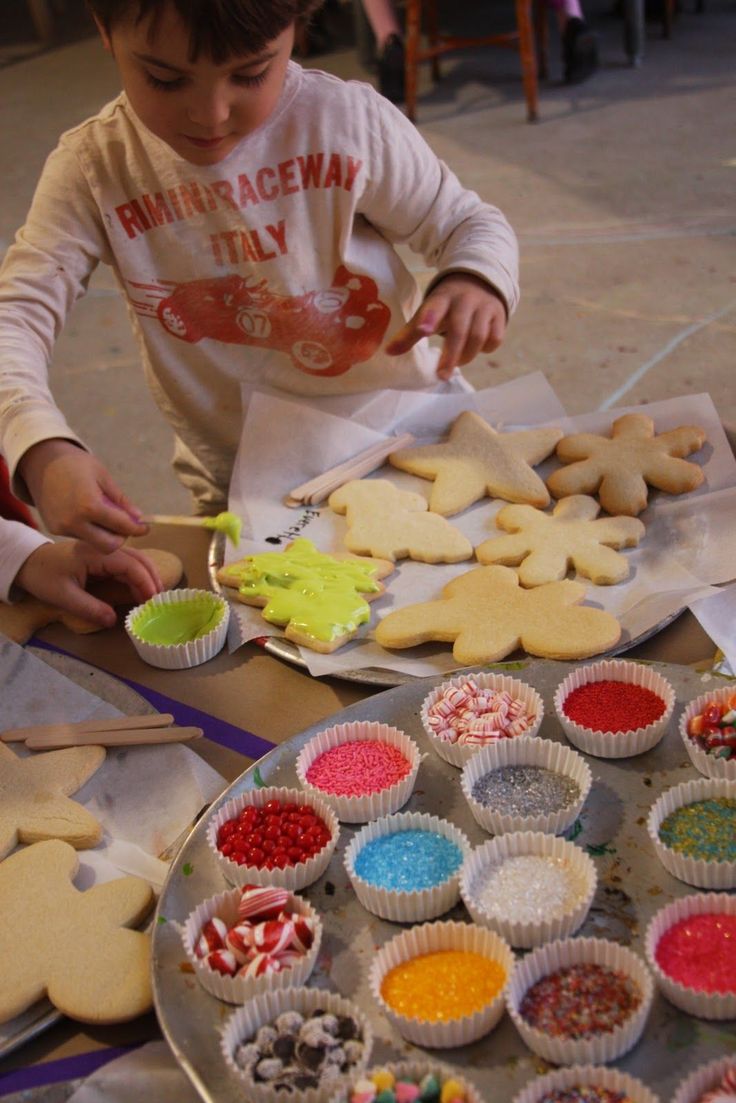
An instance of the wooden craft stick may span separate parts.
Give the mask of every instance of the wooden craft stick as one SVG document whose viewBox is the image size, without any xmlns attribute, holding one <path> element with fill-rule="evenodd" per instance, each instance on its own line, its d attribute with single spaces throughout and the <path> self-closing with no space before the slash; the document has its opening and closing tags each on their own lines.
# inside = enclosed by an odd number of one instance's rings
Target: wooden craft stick
<svg viewBox="0 0 736 1103">
<path fill-rule="evenodd" d="M 203 729 L 196 727 L 181 727 L 174 726 L 167 728 L 143 728 L 102 732 L 77 732 L 66 736 L 61 733 L 57 735 L 52 734 L 30 737 L 25 743 L 30 750 L 48 750 L 87 745 L 95 745 L 111 747 L 180 742 L 187 742 L 203 736 Z"/>
<path fill-rule="evenodd" d="M 197 527 L 201 528 L 204 527 L 204 518 L 200 516 L 159 514 L 147 514 L 141 517 L 142 524 L 156 524 Z"/>
<path fill-rule="evenodd" d="M 133 729 L 148 729 L 169 727 L 175 721 L 172 714 L 151 713 L 116 718 L 32 726 L 10 729 L 0 734 L 0 739 L 4 742 L 22 742 L 38 736 L 94 732 L 103 733 Z"/>
<path fill-rule="evenodd" d="M 360 478 L 379 468 L 391 453 L 414 443 L 415 437 L 408 432 L 398 436 L 377 442 L 361 453 L 349 460 L 332 468 L 311 480 L 293 489 L 284 500 L 285 505 L 295 508 L 306 505 L 314 505 L 326 499 L 332 492 L 352 479 Z"/>
</svg>

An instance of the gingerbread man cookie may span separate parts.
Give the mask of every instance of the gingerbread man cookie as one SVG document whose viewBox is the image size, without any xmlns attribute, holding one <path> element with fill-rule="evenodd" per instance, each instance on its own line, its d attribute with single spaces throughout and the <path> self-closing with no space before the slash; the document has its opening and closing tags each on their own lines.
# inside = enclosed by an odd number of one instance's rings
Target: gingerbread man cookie
<svg viewBox="0 0 736 1103">
<path fill-rule="evenodd" d="M 549 495 L 542 480 L 532 469 L 549 455 L 563 434 L 556 428 L 540 428 L 516 432 L 498 433 L 475 412 L 465 411 L 454 421 L 447 440 L 438 444 L 408 448 L 392 453 L 388 459 L 395 467 L 434 481 L 429 501 L 431 511 L 447 516 L 460 512 L 485 496 L 544 507 L 549 503 Z"/>
<path fill-rule="evenodd" d="M 571 567 L 597 585 L 609 585 L 624 580 L 630 572 L 627 558 L 613 549 L 636 546 L 645 534 L 644 524 L 633 517 L 597 517 L 601 509 L 595 499 L 584 495 L 574 495 L 558 502 L 550 515 L 527 505 L 507 505 L 495 517 L 497 527 L 513 535 L 491 537 L 476 548 L 476 556 L 481 563 L 517 566 L 521 584 L 528 588 L 563 579 Z"/>
<path fill-rule="evenodd" d="M 428 503 L 422 495 L 398 489 L 389 480 L 351 480 L 331 494 L 328 501 L 330 508 L 338 514 L 347 514 L 348 528 L 345 538 L 346 548 L 357 554 L 376 556 L 393 561 L 400 557 L 428 563 L 452 563 L 471 558 L 473 554 L 472 544 L 460 531 L 439 514 L 428 512 Z"/>
<path fill-rule="evenodd" d="M 29 843 L 59 837 L 79 849 L 95 846 L 102 837 L 102 826 L 84 807 L 69 798 L 69 794 L 77 791 L 95 772 L 105 759 L 105 748 L 97 746 L 85 746 L 20 757 L 0 742 L 0 860 L 20 842 Z"/>
<path fill-rule="evenodd" d="M 521 589 L 516 571 L 502 566 L 481 566 L 461 575 L 445 586 L 440 600 L 415 604 L 390 613 L 378 624 L 375 635 L 377 642 L 387 648 L 406 648 L 430 641 L 453 643 L 453 655 L 460 665 L 480 665 L 502 659 L 519 647 L 536 656 L 567 660 L 587 658 L 613 647 L 620 637 L 620 624 L 611 614 L 591 607 L 581 607 L 586 591 L 582 584 L 567 580 L 549 583 L 530 590 Z"/>
<path fill-rule="evenodd" d="M 554 497 L 559 498 L 575 494 L 597 494 L 602 506 L 609 513 L 636 516 L 646 508 L 648 500 L 647 484 L 670 494 L 681 494 L 694 490 L 703 483 L 704 475 L 700 467 L 681 458 L 700 449 L 707 438 L 705 432 L 697 426 L 683 426 L 655 436 L 653 420 L 640 412 L 620 416 L 613 422 L 611 437 L 588 433 L 575 434 L 562 439 L 556 449 L 558 458 L 569 465 L 554 472 L 547 480 L 547 486 Z"/>
<path fill-rule="evenodd" d="M 76 852 L 66 843 L 54 839 L 24 848 L 0 863 L 0 959 L 4 973 L 0 990 L 0 1022 L 9 1021 L 45 995 L 61 1013 L 87 1023 L 106 1024 L 127 1021 L 149 1010 L 152 1003 L 150 975 L 150 940 L 147 935 L 124 928 L 140 924 L 154 902 L 151 888 L 137 877 L 123 877 L 81 892 L 71 883 L 80 865 Z"/>
</svg>

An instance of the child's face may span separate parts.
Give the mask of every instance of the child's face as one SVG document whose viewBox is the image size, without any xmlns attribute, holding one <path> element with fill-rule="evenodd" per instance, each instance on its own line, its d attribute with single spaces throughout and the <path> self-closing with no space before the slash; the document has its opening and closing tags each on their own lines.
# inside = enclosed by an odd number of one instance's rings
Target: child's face
<svg viewBox="0 0 736 1103">
<path fill-rule="evenodd" d="M 189 162 L 204 166 L 221 162 L 244 137 L 251 133 L 269 117 L 279 99 L 294 41 L 294 27 L 289 27 L 257 55 L 235 56 L 219 66 L 203 55 L 194 62 L 189 60 L 189 33 L 174 11 L 168 6 L 152 32 L 150 20 L 137 25 L 131 20 L 115 25 L 109 36 L 101 29 L 104 44 L 113 55 L 120 73 L 124 89 L 136 114 L 149 129 Z"/>
</svg>

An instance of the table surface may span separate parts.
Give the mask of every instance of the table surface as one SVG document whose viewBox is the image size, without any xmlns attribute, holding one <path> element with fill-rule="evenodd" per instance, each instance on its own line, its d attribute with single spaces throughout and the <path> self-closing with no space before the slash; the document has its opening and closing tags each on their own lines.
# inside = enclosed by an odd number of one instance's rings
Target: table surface
<svg viewBox="0 0 736 1103">
<path fill-rule="evenodd" d="M 208 663 L 188 671 L 167 671 L 148 666 L 139 659 L 121 626 L 89 635 L 74 635 L 59 625 L 50 626 L 36 638 L 105 671 L 191 707 L 276 745 L 340 710 L 379 691 L 366 685 L 329 678 L 315 679 L 301 669 L 277 659 L 250 643 L 231 655 L 225 651 Z M 153 1013 L 126 1025 L 95 1028 L 64 1021 L 0 1062 L 0 1075 L 39 1062 L 69 1057 L 104 1047 L 130 1044 L 160 1036 Z M 626 656 L 681 664 L 708 663 L 714 656 L 714 644 L 688 611 L 678 620 L 630 652 Z M 191 528 L 158 525 L 136 545 L 162 548 L 177 553 L 185 564 L 185 581 L 188 586 L 209 588 L 207 569 L 208 531 Z M 237 741 L 230 740 L 228 746 L 204 738 L 193 748 L 230 782 L 252 763 L 253 758 L 234 749 Z M 245 739 L 242 746 L 253 751 L 253 741 Z"/>
</svg>

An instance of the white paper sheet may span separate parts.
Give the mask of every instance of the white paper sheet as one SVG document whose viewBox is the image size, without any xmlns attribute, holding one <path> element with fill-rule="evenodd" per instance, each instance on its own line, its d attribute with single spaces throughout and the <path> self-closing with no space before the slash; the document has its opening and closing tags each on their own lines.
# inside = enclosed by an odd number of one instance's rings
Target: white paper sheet
<svg viewBox="0 0 736 1103">
<path fill-rule="evenodd" d="M 695 601 L 690 604 L 691 609 L 703 628 L 724 654 L 726 662 L 722 668 L 724 673 L 736 673 L 736 583 L 720 589 L 713 595 Z"/>
<path fill-rule="evenodd" d="M 583 431 L 609 433 L 612 420 L 626 412 L 643 411 L 654 420 L 657 433 L 685 424 L 702 425 L 709 439 L 698 457 L 706 477 L 702 488 L 678 498 L 652 492 L 649 506 L 640 516 L 648 530 L 639 548 L 627 550 L 632 572 L 626 582 L 611 587 L 588 586 L 587 601 L 613 613 L 622 622 L 624 643 L 652 631 L 694 601 L 715 593 L 713 587 L 736 576 L 736 561 L 733 556 L 733 519 L 736 514 L 736 463 L 710 397 L 704 394 L 569 418 L 543 376 L 539 372 L 504 386 L 470 394 L 381 393 L 368 400 L 355 398 L 352 419 L 347 421 L 348 399 L 341 399 L 341 415 L 268 395 L 253 394 L 233 478 L 230 508 L 250 518 L 251 536 L 226 553 L 229 561 L 250 553 L 281 548 L 298 535 L 307 536 L 323 551 L 342 551 L 346 520 L 324 506 L 293 510 L 281 504 L 289 489 L 359 452 L 379 437 L 395 431 L 410 431 L 421 439 L 440 439 L 461 410 L 474 409 L 496 426 L 507 430 L 539 424 L 557 424 L 566 434 Z M 370 640 L 371 628 L 365 627 L 356 639 L 328 656 L 300 649 L 311 673 L 318 677 L 372 666 L 421 676 L 447 672 L 456 665 L 447 646 L 435 645 L 390 653 Z M 436 598 L 449 580 L 478 564 L 431 565 L 402 560 L 387 580 L 388 592 L 372 604 L 373 625 L 392 608 Z M 476 546 L 497 531 L 493 518 L 504 502 L 486 500 L 450 519 Z M 229 638 L 230 651 L 252 638 L 281 633 L 262 619 L 258 609 L 236 603 Z M 398 486 L 428 495 L 431 484 L 385 465 L 375 476 L 389 478 Z M 559 464 L 554 458 L 536 468 L 543 479 Z M 383 433 L 377 434 L 375 413 L 381 410 Z"/>
</svg>

